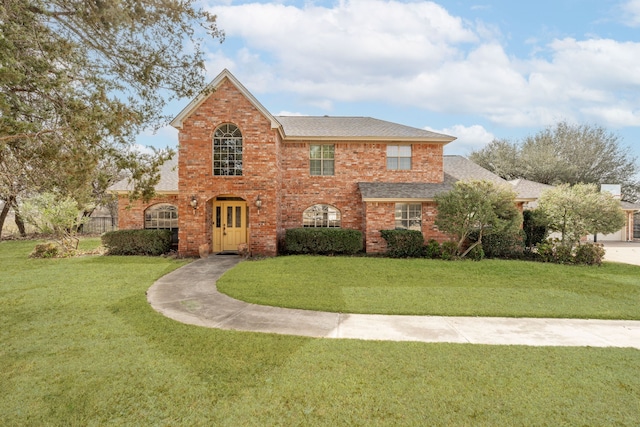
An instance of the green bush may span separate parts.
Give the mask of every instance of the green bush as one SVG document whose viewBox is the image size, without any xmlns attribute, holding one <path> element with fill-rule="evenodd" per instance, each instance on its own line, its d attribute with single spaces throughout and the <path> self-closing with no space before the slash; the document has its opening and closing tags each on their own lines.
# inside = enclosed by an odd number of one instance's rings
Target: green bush
<svg viewBox="0 0 640 427">
<path fill-rule="evenodd" d="M 524 241 L 524 247 L 531 248 L 541 243 L 547 238 L 548 230 L 546 226 L 542 224 L 540 213 L 536 210 L 525 210 L 523 213 L 523 230 L 525 234 Z"/>
<path fill-rule="evenodd" d="M 564 245 L 557 239 L 549 239 L 537 245 L 537 251 L 541 262 L 549 262 L 561 264 L 571 264 L 574 262 L 573 253 L 571 246 Z"/>
<path fill-rule="evenodd" d="M 427 244 L 423 248 L 423 256 L 430 259 L 437 259 L 441 258 L 441 252 L 440 244 L 434 239 L 430 239 Z"/>
<path fill-rule="evenodd" d="M 507 232 L 483 236 L 482 241 L 482 248 L 486 257 L 489 258 L 520 258 L 524 249 L 524 239 L 523 232 L 520 230 L 515 232 Z"/>
<path fill-rule="evenodd" d="M 363 237 L 360 231 L 351 229 L 331 228 L 295 228 L 285 230 L 285 252 L 291 254 L 345 254 L 349 255 L 362 251 L 363 247 Z"/>
<path fill-rule="evenodd" d="M 599 244 L 589 243 L 579 245 L 576 249 L 574 259 L 576 264 L 597 265 L 601 265 L 603 259 L 605 254 L 605 250 L 603 245 Z"/>
<path fill-rule="evenodd" d="M 558 238 L 540 243 L 537 247 L 538 256 L 540 261 L 547 262 L 552 262 L 560 264 L 572 264 L 595 265 L 601 265 L 605 252 L 603 245 L 588 243 L 579 245 L 574 248 L 566 245 L 562 245 Z"/>
<path fill-rule="evenodd" d="M 416 230 L 381 230 L 381 236 L 387 241 L 387 256 L 394 258 L 421 257 L 423 252 L 424 238 L 421 232 Z"/>
<path fill-rule="evenodd" d="M 456 259 L 457 255 L 457 243 L 453 241 L 444 241 L 440 246 L 441 253 L 439 257 L 443 260 L 451 260 Z"/>
<path fill-rule="evenodd" d="M 37 244 L 30 256 L 30 258 L 54 258 L 59 256 L 63 252 L 61 247 L 57 244 L 52 242 L 46 242 L 48 243 Z"/>
<path fill-rule="evenodd" d="M 477 245 L 471 249 L 467 254 L 465 258 L 468 259 L 475 261 L 480 261 L 485 258 L 485 253 L 483 249 L 482 245 Z"/>
<path fill-rule="evenodd" d="M 143 255 L 158 256 L 170 252 L 172 245 L 172 230 L 152 230 L 144 229 L 142 230 L 121 230 L 108 232 L 102 235 L 102 243 L 107 250 L 107 255 Z"/>
</svg>

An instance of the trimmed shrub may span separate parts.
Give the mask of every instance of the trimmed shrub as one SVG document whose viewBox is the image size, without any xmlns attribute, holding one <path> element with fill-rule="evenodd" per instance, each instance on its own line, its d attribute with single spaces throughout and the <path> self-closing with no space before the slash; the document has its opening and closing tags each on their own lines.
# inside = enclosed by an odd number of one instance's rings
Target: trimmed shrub
<svg viewBox="0 0 640 427">
<path fill-rule="evenodd" d="M 585 244 L 581 244 L 576 248 L 575 253 L 574 259 L 576 264 L 596 265 L 600 266 L 605 254 L 605 250 L 602 244 L 587 243 Z"/>
<path fill-rule="evenodd" d="M 524 244 L 526 248 L 531 248 L 543 242 L 547 238 L 548 230 L 545 225 L 541 225 L 540 214 L 537 210 L 525 210 L 523 213 L 523 230 L 525 234 L 524 239 Z"/>
<path fill-rule="evenodd" d="M 424 243 L 424 238 L 421 232 L 416 230 L 381 230 L 381 236 L 387 241 L 387 256 L 394 258 L 421 257 L 422 255 Z"/>
<path fill-rule="evenodd" d="M 524 239 L 523 232 L 520 230 L 516 232 L 508 232 L 483 236 L 482 243 L 482 248 L 486 257 L 489 258 L 520 258 L 524 249 Z"/>
<path fill-rule="evenodd" d="M 362 251 L 363 247 L 363 239 L 362 234 L 359 230 L 336 228 L 295 228 L 285 230 L 285 252 L 291 254 L 345 254 L 350 255 Z"/>
<path fill-rule="evenodd" d="M 557 239 L 549 239 L 537 245 L 537 252 L 541 261 L 562 264 L 572 264 L 574 260 L 571 247 L 564 245 Z"/>
<path fill-rule="evenodd" d="M 456 257 L 458 246 L 456 242 L 452 241 L 444 241 L 440 246 L 441 253 L 440 258 L 443 260 L 452 260 L 456 259 Z"/>
<path fill-rule="evenodd" d="M 437 259 L 441 258 L 441 251 L 440 244 L 434 239 L 430 239 L 427 244 L 423 248 L 423 256 L 427 258 L 433 259 Z"/>
<path fill-rule="evenodd" d="M 107 250 L 107 255 L 143 255 L 158 256 L 170 252 L 172 245 L 172 230 L 159 230 L 141 229 L 139 230 L 121 230 L 108 232 L 102 235 L 102 243 Z"/>
</svg>

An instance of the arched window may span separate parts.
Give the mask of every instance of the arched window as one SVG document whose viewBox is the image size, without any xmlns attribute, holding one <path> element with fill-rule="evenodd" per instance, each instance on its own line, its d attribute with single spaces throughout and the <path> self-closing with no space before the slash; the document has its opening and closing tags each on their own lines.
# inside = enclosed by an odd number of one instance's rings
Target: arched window
<svg viewBox="0 0 640 427">
<path fill-rule="evenodd" d="M 220 176 L 233 176 L 242 175 L 242 135 L 238 127 L 232 124 L 222 124 L 215 130 L 213 140 L 213 174 Z"/>
<path fill-rule="evenodd" d="M 339 210 L 331 205 L 321 204 L 316 204 L 306 209 L 303 214 L 303 227 L 334 227 L 338 228 L 341 227 L 341 214 Z"/>
<path fill-rule="evenodd" d="M 146 209 L 145 214 L 145 218 L 144 229 L 178 229 L 178 211 L 176 206 L 164 203 L 154 205 Z"/>
</svg>

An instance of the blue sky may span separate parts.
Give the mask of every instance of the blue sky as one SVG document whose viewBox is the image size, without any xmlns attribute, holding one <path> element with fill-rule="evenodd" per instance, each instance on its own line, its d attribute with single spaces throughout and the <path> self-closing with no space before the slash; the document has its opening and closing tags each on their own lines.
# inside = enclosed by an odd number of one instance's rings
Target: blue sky
<svg viewBox="0 0 640 427">
<path fill-rule="evenodd" d="M 275 115 L 368 116 L 453 135 L 459 138 L 445 148 L 445 153 L 465 155 L 497 138 L 517 140 L 562 120 L 603 126 L 613 132 L 640 158 L 640 0 L 548 0 L 408 1 L 350 0 L 334 1 L 205 1 L 201 5 L 218 16 L 218 26 L 226 32 L 226 41 L 207 43 L 207 80 L 211 80 L 226 67 Z M 137 138 L 140 144 L 160 147 L 177 145 L 177 131 L 166 126 L 154 134 L 148 133 Z M 190 100 L 173 101 L 165 112 L 175 116 Z"/>
</svg>

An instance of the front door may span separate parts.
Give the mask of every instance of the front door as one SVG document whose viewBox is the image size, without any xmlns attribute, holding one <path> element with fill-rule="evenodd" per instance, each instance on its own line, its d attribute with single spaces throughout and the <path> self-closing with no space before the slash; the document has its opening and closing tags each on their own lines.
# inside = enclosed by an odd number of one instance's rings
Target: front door
<svg viewBox="0 0 640 427">
<path fill-rule="evenodd" d="M 237 251 L 239 244 L 247 243 L 247 206 L 245 201 L 228 200 L 230 201 L 218 201 L 214 202 L 213 217 L 213 252 Z"/>
</svg>

